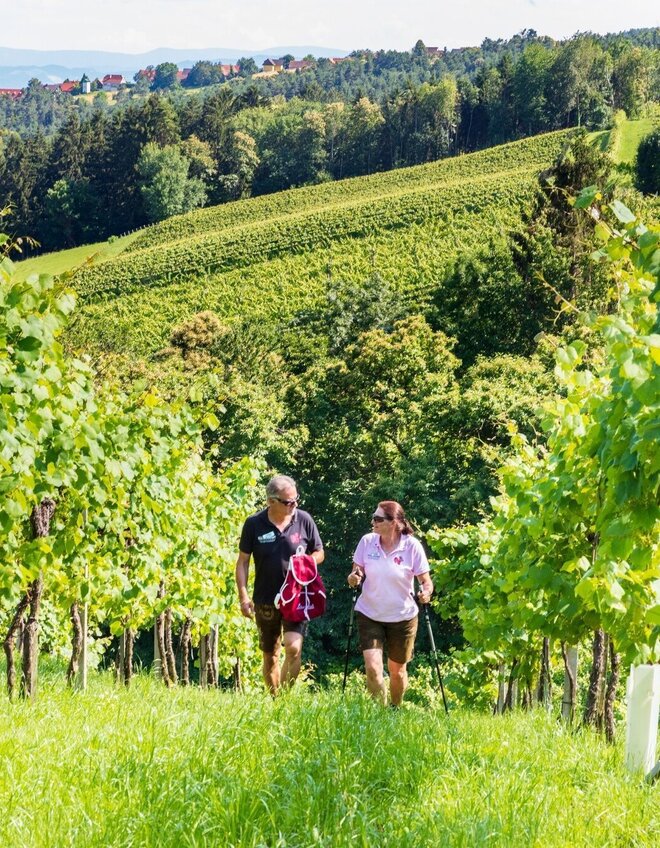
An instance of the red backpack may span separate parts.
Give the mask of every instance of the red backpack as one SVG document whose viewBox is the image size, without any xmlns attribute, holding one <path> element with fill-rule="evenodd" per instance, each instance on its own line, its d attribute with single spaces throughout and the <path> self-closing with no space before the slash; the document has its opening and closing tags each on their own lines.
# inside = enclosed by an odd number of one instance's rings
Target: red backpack
<svg viewBox="0 0 660 848">
<path fill-rule="evenodd" d="M 318 568 L 316 562 L 312 556 L 305 553 L 303 547 L 299 546 L 295 554 L 290 557 L 284 581 L 274 601 L 275 606 L 281 613 L 285 620 L 293 622 L 301 622 L 308 621 L 323 614 L 326 606 L 326 594 L 324 585 L 318 573 Z"/>
</svg>

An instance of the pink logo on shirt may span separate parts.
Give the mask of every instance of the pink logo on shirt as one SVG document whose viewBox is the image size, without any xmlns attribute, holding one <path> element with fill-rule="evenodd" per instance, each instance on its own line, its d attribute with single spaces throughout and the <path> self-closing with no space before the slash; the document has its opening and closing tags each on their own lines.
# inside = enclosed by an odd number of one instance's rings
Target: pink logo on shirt
<svg viewBox="0 0 660 848">
<path fill-rule="evenodd" d="M 300 540 L 300 534 L 298 533 L 293 533 L 290 538 L 291 543 L 294 544 L 298 544 Z"/>
<path fill-rule="evenodd" d="M 401 556 L 398 556 L 394 557 L 394 562 L 398 565 L 399 565 L 403 562 L 403 558 Z"/>
</svg>

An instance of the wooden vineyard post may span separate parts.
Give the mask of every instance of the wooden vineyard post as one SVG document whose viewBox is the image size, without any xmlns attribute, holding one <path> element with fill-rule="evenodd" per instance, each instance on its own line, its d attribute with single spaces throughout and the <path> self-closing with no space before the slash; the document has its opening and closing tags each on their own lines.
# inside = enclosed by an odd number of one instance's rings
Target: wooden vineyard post
<svg viewBox="0 0 660 848">
<path fill-rule="evenodd" d="M 21 691 L 22 696 L 33 700 L 36 696 L 38 673 L 39 638 L 39 616 L 44 584 L 42 572 L 32 581 L 27 591 L 28 605 L 27 610 L 28 616 L 24 631 Z M 48 498 L 44 498 L 39 505 L 33 508 L 30 519 L 34 539 L 43 538 L 49 536 L 51 523 L 55 508 L 55 502 Z"/>
<path fill-rule="evenodd" d="M 538 689 L 538 703 L 549 712 L 552 708 L 552 681 L 550 661 L 550 639 L 544 636 L 543 641 L 541 657 L 541 665 Z"/>
<path fill-rule="evenodd" d="M 121 683 L 125 682 L 125 665 L 126 643 L 126 631 L 122 630 L 119 640 L 118 655 L 118 682 Z"/>
<path fill-rule="evenodd" d="M 154 677 L 158 680 L 160 680 L 162 676 L 162 660 L 160 653 L 158 630 L 158 623 L 154 621 L 153 634 L 153 647 L 154 657 L 152 669 Z"/>
<path fill-rule="evenodd" d="M 213 685 L 217 687 L 218 683 L 219 664 L 218 655 L 219 625 L 214 625 L 211 631 L 211 660 L 213 681 Z"/>
<path fill-rule="evenodd" d="M 627 721 L 626 744 L 626 766 L 631 771 L 641 771 L 646 775 L 650 775 L 656 761 L 656 749 L 658 726 L 658 719 L 660 711 L 660 665 L 632 666 L 627 685 Z"/>
<path fill-rule="evenodd" d="M 578 665 L 578 646 L 571 646 L 564 650 L 564 646 L 562 644 L 562 651 L 564 654 L 565 671 L 562 704 L 562 718 L 569 723 L 573 721 L 577 697 Z"/>
<path fill-rule="evenodd" d="M 499 664 L 498 671 L 498 696 L 495 710 L 496 714 L 500 715 L 504 712 L 504 708 L 506 695 L 506 668 L 503 662 Z"/>
<path fill-rule="evenodd" d="M 598 693 L 596 726 L 601 733 L 605 727 L 605 707 L 609 662 L 609 653 L 610 639 L 609 634 L 605 633 L 603 643 L 603 668 L 601 685 Z"/>
<path fill-rule="evenodd" d="M 86 600 L 82 609 L 81 623 L 82 637 L 79 672 L 76 681 L 76 689 L 80 691 L 86 691 L 88 679 L 87 654 L 88 627 L 89 609 L 89 604 Z M 88 583 L 89 579 L 89 566 L 86 562 L 85 569 L 85 582 Z"/>
<path fill-rule="evenodd" d="M 203 633 L 200 637 L 199 654 L 199 682 L 200 688 L 207 689 L 207 650 L 208 642 L 206 637 Z"/>
<path fill-rule="evenodd" d="M 510 682 L 510 684 L 507 702 L 507 708 L 512 711 L 518 707 L 519 693 L 519 683 L 517 679 Z"/>
</svg>

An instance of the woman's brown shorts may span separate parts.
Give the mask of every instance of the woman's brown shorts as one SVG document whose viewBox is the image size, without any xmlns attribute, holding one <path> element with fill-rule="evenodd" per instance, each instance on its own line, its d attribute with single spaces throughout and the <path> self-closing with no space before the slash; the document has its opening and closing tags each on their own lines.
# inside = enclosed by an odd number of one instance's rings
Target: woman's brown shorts
<svg viewBox="0 0 660 848">
<path fill-rule="evenodd" d="M 363 651 L 378 648 L 382 650 L 386 644 L 388 658 L 394 662 L 402 664 L 411 660 L 414 652 L 414 645 L 418 623 L 418 615 L 408 620 L 397 622 L 378 622 L 357 611 L 357 616 L 360 641 L 360 649 Z"/>
<path fill-rule="evenodd" d="M 259 633 L 260 648 L 263 653 L 279 653 L 281 646 L 282 631 L 300 633 L 303 637 L 307 634 L 308 622 L 295 623 L 285 620 L 278 609 L 272 604 L 255 604 L 255 618 Z"/>
</svg>

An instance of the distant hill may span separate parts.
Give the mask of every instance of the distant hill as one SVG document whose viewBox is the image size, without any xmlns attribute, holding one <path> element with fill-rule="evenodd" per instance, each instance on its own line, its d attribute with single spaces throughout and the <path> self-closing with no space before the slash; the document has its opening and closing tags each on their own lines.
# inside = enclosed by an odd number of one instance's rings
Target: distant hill
<svg viewBox="0 0 660 848">
<path fill-rule="evenodd" d="M 67 78 L 78 79 L 85 73 L 91 77 L 101 77 L 108 73 L 119 73 L 129 79 L 141 68 L 171 60 L 181 67 L 191 67 L 195 62 L 205 59 L 227 63 L 234 63 L 243 56 L 251 56 L 259 64 L 269 56 L 279 57 L 288 54 L 301 58 L 310 53 L 318 57 L 344 56 L 349 50 L 314 46 L 275 46 L 256 51 L 247 49 L 216 47 L 197 49 L 158 48 L 145 53 L 133 54 L 98 51 L 68 50 L 41 51 L 0 47 L 0 87 L 24 87 L 33 76 L 44 82 L 60 82 Z"/>
</svg>

